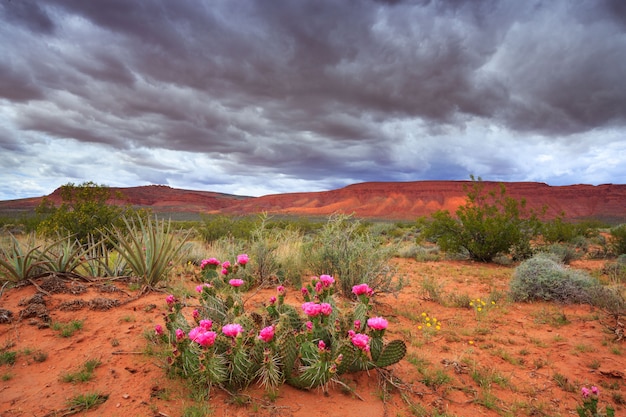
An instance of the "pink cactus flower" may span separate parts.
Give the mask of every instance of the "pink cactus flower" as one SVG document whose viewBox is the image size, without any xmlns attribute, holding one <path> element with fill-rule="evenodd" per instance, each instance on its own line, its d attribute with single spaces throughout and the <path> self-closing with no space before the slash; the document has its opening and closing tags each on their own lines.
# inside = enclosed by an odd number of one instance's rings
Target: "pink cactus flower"
<svg viewBox="0 0 626 417">
<path fill-rule="evenodd" d="M 322 315 L 329 316 L 332 312 L 332 306 L 328 303 L 321 303 L 320 306 L 320 311 Z"/>
<path fill-rule="evenodd" d="M 222 333 L 227 336 L 230 337 L 234 338 L 236 337 L 243 332 L 243 327 L 239 324 L 234 323 L 236 324 L 228 324 L 223 326 L 222 329 Z"/>
<path fill-rule="evenodd" d="M 353 286 L 352 289 L 353 294 L 354 294 L 358 296 L 363 295 L 369 295 L 373 294 L 373 290 L 365 283 L 364 283 Z"/>
<path fill-rule="evenodd" d="M 306 297 L 306 296 L 310 294 L 309 293 L 308 289 L 306 287 L 302 287 L 301 290 L 302 295 Z"/>
<path fill-rule="evenodd" d="M 320 314 L 321 310 L 321 305 L 313 302 L 306 302 L 301 305 L 302 309 L 306 315 L 310 317 L 314 317 Z"/>
<path fill-rule="evenodd" d="M 305 324 L 306 327 L 308 331 L 311 331 L 313 327 L 313 323 L 311 321 L 307 321 Z"/>
<path fill-rule="evenodd" d="M 354 327 L 357 331 L 358 330 L 361 328 L 361 321 L 359 320 L 355 320 L 354 323 Z"/>
<path fill-rule="evenodd" d="M 181 341 L 185 336 L 185 334 L 182 329 L 178 328 L 175 332 L 176 338 L 177 341 Z"/>
<path fill-rule="evenodd" d="M 196 309 L 195 308 L 192 312 L 192 316 L 194 319 L 198 319 L 199 317 L 199 311 Z"/>
<path fill-rule="evenodd" d="M 327 288 L 331 286 L 335 281 L 333 277 L 329 275 L 322 275 L 319 277 L 319 281 L 323 284 L 322 285 Z"/>
<path fill-rule="evenodd" d="M 171 294 L 166 297 L 166 303 L 171 306 L 172 305 L 174 304 L 176 300 L 174 295 Z"/>
<path fill-rule="evenodd" d="M 281 295 L 285 293 L 285 287 L 283 285 L 279 285 L 278 287 L 277 285 L 277 293 Z"/>
<path fill-rule="evenodd" d="M 324 341 L 323 340 L 319 340 L 318 345 L 318 349 L 320 350 L 324 350 L 326 347 L 326 345 Z"/>
<path fill-rule="evenodd" d="M 586 387 L 582 387 L 581 391 L 583 399 L 584 398 L 588 398 L 590 394 L 590 390 Z"/>
<path fill-rule="evenodd" d="M 242 266 L 247 264 L 249 262 L 249 258 L 247 254 L 241 254 L 237 256 L 237 263 Z"/>
<path fill-rule="evenodd" d="M 352 336 L 351 340 L 354 346 L 364 351 L 369 351 L 369 337 L 365 334 L 358 333 L 353 336 Z"/>
<path fill-rule="evenodd" d="M 275 331 L 273 326 L 269 326 L 262 329 L 259 334 L 259 339 L 267 343 L 269 343 L 274 337 Z"/>
<path fill-rule="evenodd" d="M 204 320 L 200 320 L 199 324 L 203 329 L 207 330 L 207 331 L 211 329 L 213 324 L 212 320 L 208 319 L 202 319 Z"/>
<path fill-rule="evenodd" d="M 157 335 L 162 335 L 163 333 L 163 328 L 160 324 L 156 324 L 154 328 Z"/>
<path fill-rule="evenodd" d="M 374 317 L 367 320 L 367 325 L 374 330 L 382 330 L 386 329 L 388 325 L 388 321 L 385 319 L 381 317 Z"/>
<path fill-rule="evenodd" d="M 596 386 L 592 386 L 591 388 L 591 392 L 595 395 L 599 395 L 599 388 Z"/>
<path fill-rule="evenodd" d="M 277 299 L 275 296 L 272 296 L 272 298 L 271 296 L 269 300 L 270 304 L 270 305 L 274 305 L 276 303 Z"/>
<path fill-rule="evenodd" d="M 239 287 L 244 284 L 244 280 L 240 279 L 231 279 L 230 281 L 229 279 L 229 284 L 234 287 Z"/>
</svg>

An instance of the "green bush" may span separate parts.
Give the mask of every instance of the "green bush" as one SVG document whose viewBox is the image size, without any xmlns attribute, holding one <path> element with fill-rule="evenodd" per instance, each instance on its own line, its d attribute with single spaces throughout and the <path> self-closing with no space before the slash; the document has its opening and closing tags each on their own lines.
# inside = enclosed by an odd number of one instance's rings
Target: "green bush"
<svg viewBox="0 0 626 417">
<path fill-rule="evenodd" d="M 353 297 L 352 287 L 360 283 L 367 283 L 375 292 L 391 292 L 398 289 L 401 283 L 395 282 L 395 269 L 388 263 L 397 251 L 394 245 L 383 246 L 380 241 L 373 238 L 366 228 L 363 228 L 361 222 L 347 215 L 337 214 L 329 217 L 328 221 L 321 231 L 314 236 L 312 240 L 306 243 L 304 249 L 310 270 L 334 276 L 338 279 L 340 292 L 347 297 Z"/>
<path fill-rule="evenodd" d="M 610 230 L 611 240 L 610 244 L 611 248 L 616 255 L 626 254 L 626 224 L 622 224 L 615 227 Z"/>
<path fill-rule="evenodd" d="M 479 177 L 476 181 L 472 175 L 472 186 L 466 188 L 467 194 L 466 203 L 457 209 L 455 218 L 446 210 L 440 210 L 432 215 L 432 221 L 425 224 L 422 233 L 422 238 L 437 242 L 442 251 L 456 253 L 467 252 L 472 260 L 483 262 L 490 262 L 498 255 L 511 253 L 516 259 L 524 259 L 531 255 L 530 241 L 537 233 L 540 224 L 535 213 L 525 209 L 525 199 L 519 201 L 507 196 L 505 187 L 502 183 L 498 188 L 489 190 Z"/>
<path fill-rule="evenodd" d="M 558 261 L 568 265 L 572 261 L 580 258 L 580 255 L 573 246 L 563 243 L 555 243 L 543 248 L 542 247 L 542 252 L 549 253 L 553 255 Z"/>
<path fill-rule="evenodd" d="M 558 257 L 548 254 L 539 254 L 522 262 L 515 270 L 510 285 L 511 296 L 516 301 L 553 301 L 563 303 L 583 303 L 590 302 L 589 289 L 599 284 L 596 280 L 583 271 L 568 268 L 558 261 Z"/>
<path fill-rule="evenodd" d="M 132 212 L 132 209 L 106 204 L 109 199 L 115 197 L 107 186 L 96 184 L 92 182 L 86 182 L 80 185 L 69 183 L 62 186 L 60 191 L 63 204 L 57 207 L 45 197 L 36 211 L 39 216 L 45 217 L 38 226 L 38 231 L 47 236 L 70 235 L 83 244 L 87 244 L 91 235 L 98 240 L 102 239 L 104 229 L 114 227 L 123 227 L 122 217 Z"/>
</svg>

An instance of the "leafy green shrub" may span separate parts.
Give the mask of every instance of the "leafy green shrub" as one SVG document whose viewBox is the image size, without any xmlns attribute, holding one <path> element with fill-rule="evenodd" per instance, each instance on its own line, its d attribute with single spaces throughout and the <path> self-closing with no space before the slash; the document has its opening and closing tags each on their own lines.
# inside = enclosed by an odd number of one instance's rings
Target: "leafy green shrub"
<svg viewBox="0 0 626 417">
<path fill-rule="evenodd" d="M 216 216 L 203 216 L 203 221 L 198 230 L 199 233 L 205 241 L 210 243 L 225 237 L 229 237 L 240 240 L 246 240 L 250 239 L 252 232 L 255 228 L 257 223 L 252 217 L 237 217 L 222 215 Z"/>
<path fill-rule="evenodd" d="M 538 254 L 532 258 L 524 261 L 517 267 L 513 275 L 510 285 L 511 296 L 516 301 L 532 301 L 539 300 L 566 303 L 584 303 L 590 301 L 588 289 L 599 283 L 585 272 L 567 268 L 548 254 Z"/>
<path fill-rule="evenodd" d="M 169 309 L 165 322 L 165 329 L 159 324 L 155 329 L 161 340 L 171 349 L 168 361 L 171 373 L 190 379 L 194 385 L 205 388 L 215 386 L 234 392 L 244 389 L 255 381 L 271 393 L 275 393 L 279 386 L 284 383 L 303 389 L 325 387 L 340 375 L 349 372 L 387 367 L 400 361 L 406 353 L 406 346 L 402 340 L 384 341 L 384 334 L 388 323 L 383 317 L 370 317 L 372 290 L 367 284 L 359 284 L 352 290 L 359 300 L 346 310 L 340 309 L 334 295 L 334 278 L 328 275 L 317 276 L 301 291 L 297 291 L 305 300 L 298 309 L 284 302 L 288 292 L 284 286 L 278 286 L 276 294 L 261 311 L 245 311 L 240 292 L 244 285 L 236 279 L 229 279 L 232 273 L 227 269 L 220 276 L 217 270 L 225 266 L 211 258 L 206 261 L 206 268 L 214 273 L 212 283 L 222 280 L 224 285 L 198 285 L 200 307 L 192 312 L 193 323 L 189 324 L 183 311 L 185 304 L 170 294 L 166 299 Z M 249 259 L 244 255 L 239 255 L 237 265 L 244 266 Z"/>
<path fill-rule="evenodd" d="M 519 201 L 507 196 L 505 186 L 501 183 L 498 189 L 487 190 L 485 185 L 479 177 L 476 181 L 472 175 L 472 186 L 466 188 L 467 194 L 466 203 L 457 209 L 455 218 L 446 210 L 435 212 L 432 216 L 432 221 L 425 224 L 422 233 L 422 238 L 437 242 L 441 250 L 454 253 L 467 252 L 472 260 L 484 262 L 490 262 L 499 254 L 513 254 L 516 259 L 525 259 L 532 253 L 530 243 L 531 238 L 537 234 L 539 224 L 535 212 L 525 210 L 525 199 Z"/>
<path fill-rule="evenodd" d="M 113 227 L 123 227 L 122 217 L 134 211 L 130 208 L 123 208 L 116 205 L 110 205 L 106 202 L 111 198 L 116 197 L 107 186 L 96 184 L 92 182 L 86 182 L 79 185 L 68 183 L 60 188 L 62 203 L 58 208 L 46 197 L 37 209 L 37 214 L 46 218 L 39 223 L 38 231 L 47 236 L 56 236 L 60 233 L 70 235 L 83 244 L 87 244 L 90 236 L 95 236 L 97 241 L 101 239 L 104 230 Z"/>
<path fill-rule="evenodd" d="M 328 221 L 321 231 L 316 234 L 311 241 L 306 243 L 304 249 L 307 259 L 309 269 L 337 277 L 339 281 L 339 289 L 342 295 L 349 297 L 354 296 L 351 292 L 353 286 L 359 283 L 367 283 L 375 292 L 390 292 L 396 290 L 401 283 L 394 282 L 396 270 L 388 263 L 397 249 L 392 245 L 384 246 L 370 235 L 360 222 L 347 215 L 337 214 L 329 217 Z"/>
</svg>

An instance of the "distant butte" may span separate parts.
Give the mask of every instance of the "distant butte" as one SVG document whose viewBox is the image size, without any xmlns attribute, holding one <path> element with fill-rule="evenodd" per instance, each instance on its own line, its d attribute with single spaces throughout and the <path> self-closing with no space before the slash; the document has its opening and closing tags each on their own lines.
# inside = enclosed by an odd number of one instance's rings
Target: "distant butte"
<svg viewBox="0 0 626 417">
<path fill-rule="evenodd" d="M 465 202 L 465 186 L 471 185 L 471 181 L 417 181 L 413 182 L 369 182 L 350 185 L 340 189 L 318 192 L 285 193 L 258 197 L 250 197 L 203 191 L 184 190 L 155 185 L 124 188 L 111 187 L 112 192 L 120 192 L 121 198 L 110 200 L 111 204 L 129 204 L 140 207 L 150 208 L 155 212 L 179 212 L 242 215 L 256 214 L 265 212 L 271 215 L 308 216 L 326 216 L 338 212 L 355 215 L 360 218 L 398 220 L 413 220 L 421 216 L 428 216 L 437 210 L 444 209 L 453 212 Z M 543 183 L 529 182 L 504 182 L 508 196 L 526 200 L 528 208 L 540 210 L 543 206 L 547 207 L 546 218 L 552 218 L 564 212 L 566 219 L 594 218 L 614 222 L 626 222 L 626 185 L 605 184 L 596 186 L 586 185 L 552 186 Z M 39 204 L 43 197 L 0 201 L 0 212 L 31 210 Z M 61 202 L 58 189 L 47 197 L 55 203 Z M 484 181 L 486 187 L 497 187 L 499 183 Z"/>
</svg>

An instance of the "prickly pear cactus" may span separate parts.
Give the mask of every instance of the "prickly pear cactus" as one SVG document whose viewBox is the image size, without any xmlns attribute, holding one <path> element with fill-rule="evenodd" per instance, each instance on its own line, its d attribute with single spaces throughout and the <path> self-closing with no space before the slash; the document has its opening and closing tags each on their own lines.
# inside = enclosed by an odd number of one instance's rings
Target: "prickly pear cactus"
<svg viewBox="0 0 626 417">
<path fill-rule="evenodd" d="M 406 355 L 407 349 L 404 341 L 400 340 L 393 340 L 384 346 L 379 356 L 374 362 L 377 367 L 386 367 L 394 364 L 398 362 Z"/>
</svg>

